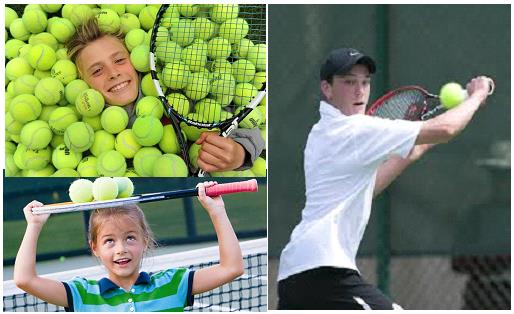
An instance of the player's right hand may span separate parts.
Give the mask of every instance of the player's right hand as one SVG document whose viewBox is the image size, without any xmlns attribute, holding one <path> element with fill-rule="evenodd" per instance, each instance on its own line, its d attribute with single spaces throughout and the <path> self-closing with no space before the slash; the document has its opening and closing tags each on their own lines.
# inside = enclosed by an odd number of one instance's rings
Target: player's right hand
<svg viewBox="0 0 514 314">
<path fill-rule="evenodd" d="M 39 202 L 35 200 L 25 206 L 23 210 L 24 212 L 25 218 L 29 226 L 30 225 L 34 225 L 42 227 L 46 222 L 51 214 L 43 214 L 37 215 L 33 214 L 32 209 L 34 208 L 43 206 L 44 205 L 40 202 Z"/>
<path fill-rule="evenodd" d="M 467 84 L 466 88 L 469 96 L 476 95 L 481 98 L 481 105 L 485 105 L 485 99 L 488 97 L 490 89 L 490 85 L 492 81 L 491 79 L 485 76 L 479 76 L 474 78 Z"/>
</svg>

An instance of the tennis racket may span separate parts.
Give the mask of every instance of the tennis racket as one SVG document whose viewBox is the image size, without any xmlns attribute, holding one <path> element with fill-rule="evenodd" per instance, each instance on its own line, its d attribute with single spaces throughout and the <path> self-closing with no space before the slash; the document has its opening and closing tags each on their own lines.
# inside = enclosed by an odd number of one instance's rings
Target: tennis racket
<svg viewBox="0 0 514 314">
<path fill-rule="evenodd" d="M 76 203 L 70 202 L 50 204 L 31 209 L 34 214 L 51 214 L 90 210 L 102 208 L 122 206 L 127 204 L 151 202 L 180 198 L 196 196 L 198 195 L 198 189 L 196 188 L 190 189 L 152 193 L 137 195 L 131 197 L 111 200 L 87 202 L 85 203 Z M 246 192 L 256 192 L 258 189 L 257 181 L 254 179 L 251 180 L 220 184 L 209 187 L 206 188 L 206 195 L 212 197 L 218 196 L 226 194 Z"/>
<path fill-rule="evenodd" d="M 399 119 L 415 121 L 430 119 L 446 111 L 446 108 L 439 102 L 439 96 L 431 93 L 419 86 L 404 86 L 389 92 L 373 103 L 366 113 L 370 115 L 391 119 Z M 494 92 L 494 82 L 490 80 L 490 87 L 489 96 Z M 465 90 L 466 96 L 467 99 L 467 94 Z"/>
<path fill-rule="evenodd" d="M 151 75 L 159 97 L 172 124 L 176 134 L 182 157 L 188 166 L 191 175 L 196 172 L 194 161 L 188 157 L 188 139 L 182 133 L 181 128 L 196 127 L 198 136 L 203 131 L 219 131 L 221 136 L 228 137 L 252 111 L 266 95 L 266 14 L 265 5 L 240 5 L 234 4 L 192 5 L 186 10 L 180 5 L 163 4 L 157 14 L 150 41 L 150 59 Z M 244 127 L 249 128 L 257 127 L 264 121 L 249 117 L 244 122 Z M 198 171 L 197 176 L 204 176 L 204 171 Z M 197 140 L 189 136 L 191 142 Z"/>
</svg>

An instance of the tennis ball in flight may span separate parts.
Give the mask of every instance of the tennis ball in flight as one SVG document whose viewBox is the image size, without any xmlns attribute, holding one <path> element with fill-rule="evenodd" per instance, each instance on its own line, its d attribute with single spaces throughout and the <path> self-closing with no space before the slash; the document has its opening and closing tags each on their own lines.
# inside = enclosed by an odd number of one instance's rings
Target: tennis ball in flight
<svg viewBox="0 0 514 314">
<path fill-rule="evenodd" d="M 445 108 L 449 109 L 454 107 L 460 104 L 466 98 L 466 94 L 461 85 L 455 82 L 451 82 L 446 84 L 441 88 L 439 96 L 442 104 Z"/>
<path fill-rule="evenodd" d="M 90 180 L 84 179 L 78 179 L 71 184 L 69 188 L 69 194 L 70 198 L 73 202 L 78 203 L 89 202 L 93 200 L 93 184 Z"/>
<path fill-rule="evenodd" d="M 118 194 L 118 186 L 116 182 L 113 178 L 109 177 L 99 177 L 93 182 L 92 191 L 93 196 L 95 200 L 108 200 L 115 199 Z"/>
<path fill-rule="evenodd" d="M 42 149 L 48 146 L 52 138 L 52 132 L 47 122 L 40 120 L 36 120 L 28 123 L 24 125 L 21 131 L 20 136 L 21 143 L 22 143 L 30 149 L 37 150 Z"/>
<path fill-rule="evenodd" d="M 127 111 L 121 107 L 115 106 L 110 106 L 103 111 L 101 115 L 101 124 L 103 129 L 108 132 L 112 134 L 117 134 L 124 130 L 128 126 L 129 119 Z"/>
<path fill-rule="evenodd" d="M 125 177 L 114 177 L 114 181 L 117 183 L 118 187 L 118 198 L 124 198 L 131 197 L 134 191 L 134 187 L 133 183 L 129 178 Z"/>
<path fill-rule="evenodd" d="M 93 145 L 94 137 L 94 132 L 92 128 L 87 123 L 83 122 L 74 122 L 67 127 L 64 133 L 64 142 L 69 149 L 76 152 L 83 152 L 89 149 Z"/>
<path fill-rule="evenodd" d="M 100 176 L 123 176 L 126 170 L 127 166 L 126 161 L 123 155 L 117 151 L 113 150 L 103 152 L 98 158 L 97 163 L 97 171 Z"/>
<path fill-rule="evenodd" d="M 84 116 L 88 117 L 92 117 L 100 114 L 103 109 L 105 104 L 104 99 L 101 93 L 93 89 L 87 89 L 79 93 L 75 101 L 75 105 L 79 113 Z"/>
</svg>

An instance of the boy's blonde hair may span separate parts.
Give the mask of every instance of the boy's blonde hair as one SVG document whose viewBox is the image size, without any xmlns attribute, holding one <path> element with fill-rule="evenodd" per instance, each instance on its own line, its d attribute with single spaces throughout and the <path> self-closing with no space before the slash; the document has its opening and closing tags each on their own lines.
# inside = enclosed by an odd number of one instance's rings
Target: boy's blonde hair
<svg viewBox="0 0 514 314">
<path fill-rule="evenodd" d="M 102 31 L 99 26 L 96 17 L 94 17 L 89 19 L 85 22 L 77 27 L 76 33 L 68 40 L 66 44 L 68 55 L 72 62 L 76 63 L 76 60 L 81 51 L 90 43 L 105 36 L 112 36 L 118 39 L 123 43 L 124 39 L 124 33 L 120 30 L 114 33 L 110 33 Z"/>
<path fill-rule="evenodd" d="M 125 205 L 119 207 L 99 209 L 94 210 L 91 215 L 89 221 L 88 239 L 92 244 L 96 244 L 98 234 L 102 223 L 110 219 L 118 219 L 122 217 L 127 217 L 139 227 L 148 250 L 156 247 L 157 243 L 142 210 L 136 205 Z"/>
</svg>

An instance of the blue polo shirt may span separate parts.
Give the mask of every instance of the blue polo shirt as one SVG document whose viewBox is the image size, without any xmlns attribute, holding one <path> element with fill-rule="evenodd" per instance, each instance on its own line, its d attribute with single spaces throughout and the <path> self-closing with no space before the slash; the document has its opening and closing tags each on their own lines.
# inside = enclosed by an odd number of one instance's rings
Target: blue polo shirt
<svg viewBox="0 0 514 314">
<path fill-rule="evenodd" d="M 135 283 L 129 291 L 126 291 L 107 278 L 103 278 L 100 280 L 88 280 L 81 277 L 77 277 L 69 281 L 63 283 L 67 292 L 68 306 L 65 311 L 90 312 L 142 312 L 165 311 L 183 311 L 184 307 L 193 305 L 194 299 L 192 293 L 192 287 L 194 271 L 184 268 L 175 268 L 153 273 L 141 272 Z"/>
</svg>

